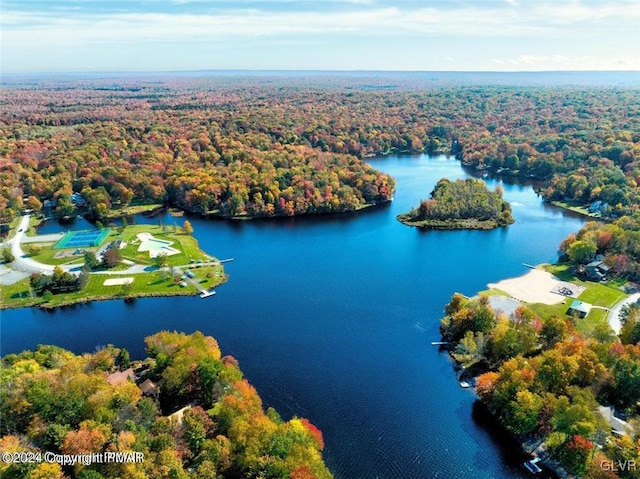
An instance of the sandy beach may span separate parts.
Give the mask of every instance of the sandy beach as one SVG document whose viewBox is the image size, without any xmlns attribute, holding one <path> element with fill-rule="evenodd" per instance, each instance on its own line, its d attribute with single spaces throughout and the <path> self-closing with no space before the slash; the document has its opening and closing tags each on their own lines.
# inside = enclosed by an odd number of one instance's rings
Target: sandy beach
<svg viewBox="0 0 640 479">
<path fill-rule="evenodd" d="M 550 292 L 560 280 L 551 274 L 545 271 L 537 269 L 533 269 L 522 276 L 514 278 L 503 280 L 497 283 L 492 283 L 487 286 L 491 289 L 498 289 L 504 291 L 514 298 L 527 303 L 534 303 L 555 304 L 564 301 L 566 297 Z"/>
</svg>

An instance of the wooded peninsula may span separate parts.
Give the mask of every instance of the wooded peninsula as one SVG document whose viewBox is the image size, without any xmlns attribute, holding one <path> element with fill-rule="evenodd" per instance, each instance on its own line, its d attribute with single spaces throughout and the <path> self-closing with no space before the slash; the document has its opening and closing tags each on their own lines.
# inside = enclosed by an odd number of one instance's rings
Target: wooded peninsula
<svg viewBox="0 0 640 479">
<path fill-rule="evenodd" d="M 613 223 L 588 222 L 577 234 L 570 234 L 559 246 L 560 262 L 546 267 L 556 299 L 545 301 L 517 296 L 534 287 L 523 284 L 511 293 L 500 290 L 499 286 L 470 299 L 456 292 L 445 308 L 445 315 L 441 323 L 441 332 L 447 348 L 461 370 L 462 379 L 473 383 L 478 396 L 504 427 L 518 438 L 526 450 L 535 454 L 564 478 L 569 473 L 588 478 L 638 478 L 636 470 L 614 470 L 610 465 L 640 460 L 637 438 L 640 431 L 640 305 L 637 284 L 628 280 L 638 278 L 640 259 L 638 253 L 640 217 L 622 217 Z"/>
<path fill-rule="evenodd" d="M 197 332 L 190 335 L 164 331 L 146 338 L 148 359 L 132 361 L 127 350 L 110 345 L 92 354 L 77 355 L 56 346 L 40 346 L 35 350 L 4 356 L 0 373 L 0 451 L 4 453 L 0 473 L 4 479 L 77 477 L 82 479 L 143 478 L 207 479 L 248 477 L 309 478 L 328 479 L 333 477 L 324 464 L 321 452 L 324 447 L 322 433 L 306 419 L 295 417 L 285 422 L 273 408 L 264 409 L 256 390 L 246 381 L 233 356 L 222 356 L 216 340 Z M 76 464 L 62 464 L 61 460 L 46 460 L 45 453 L 59 457 L 63 455 L 81 457 Z M 6 460 L 16 454 L 17 460 Z"/>
</svg>

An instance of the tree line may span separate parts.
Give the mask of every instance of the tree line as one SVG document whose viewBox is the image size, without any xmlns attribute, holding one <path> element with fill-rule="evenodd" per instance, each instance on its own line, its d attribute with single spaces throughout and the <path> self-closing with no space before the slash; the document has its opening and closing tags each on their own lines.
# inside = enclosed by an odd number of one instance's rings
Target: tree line
<svg viewBox="0 0 640 479">
<path fill-rule="evenodd" d="M 447 153 L 476 168 L 542 179 L 541 194 L 548 199 L 569 199 L 586 204 L 600 199 L 612 207 L 611 213 L 619 215 L 637 210 L 638 155 L 640 99 L 637 89 L 470 86 L 435 86 L 394 79 L 391 85 L 356 79 L 298 80 L 196 78 L 169 80 L 91 80 L 63 85 L 52 80 L 32 85 L 9 85 L 0 114 L 0 213 L 6 221 L 26 207 L 35 209 L 46 201 L 59 215 L 73 214 L 72 192 L 85 197 L 89 214 L 98 217 L 111 208 L 134 202 L 168 202 L 197 213 L 209 212 L 225 216 L 270 216 L 345 211 L 392 198 L 394 181 L 363 163 L 368 156 L 400 152 Z"/>
<path fill-rule="evenodd" d="M 72 454 L 137 451 L 144 454 L 144 461 L 132 463 L 100 463 L 68 465 L 42 462 L 0 462 L 0 473 L 3 478 L 76 478 L 85 479 L 118 478 L 132 479 L 151 478 L 248 478 L 317 479 L 333 477 L 322 461 L 323 438 L 320 431 L 306 419 L 295 417 L 285 422 L 272 407 L 265 411 L 256 390 L 244 379 L 235 359 L 229 356 L 222 357 L 216 340 L 197 332 L 192 334 L 162 332 L 146 338 L 149 358 L 132 364 L 142 376 L 137 383 L 150 378 L 159 388 L 159 396 L 146 395 L 132 379 L 108 380 L 109 374 L 131 367 L 127 350 L 108 346 L 92 354 L 77 355 L 56 346 L 40 346 L 33 352 L 29 351 L 4 356 L 0 373 L 0 411 L 3 419 L 0 425 L 0 451 L 8 453 L 16 452 Z M 168 414 L 187 405 L 180 420 Z"/>
<path fill-rule="evenodd" d="M 452 343 L 451 354 L 472 375 L 478 374 L 475 385 L 476 393 L 505 427 L 523 441 L 537 446 L 543 445 L 548 455 L 572 473 L 589 478 L 636 478 L 636 471 L 603 471 L 602 463 L 611 465 L 617 461 L 640 461 L 640 451 L 637 446 L 638 422 L 636 404 L 640 399 L 640 345 L 632 342 L 640 317 L 635 310 L 624 318 L 629 333 L 620 340 L 606 323 L 599 325 L 589 339 L 578 332 L 571 318 L 554 316 L 543 319 L 524 306 L 520 306 L 510 315 L 492 310 L 486 295 L 472 300 L 456 293 L 446 307 L 441 326 L 443 338 Z M 636 430 L 628 435 L 613 435 L 611 427 L 597 411 L 599 405 L 612 406 L 626 417 Z"/>
</svg>

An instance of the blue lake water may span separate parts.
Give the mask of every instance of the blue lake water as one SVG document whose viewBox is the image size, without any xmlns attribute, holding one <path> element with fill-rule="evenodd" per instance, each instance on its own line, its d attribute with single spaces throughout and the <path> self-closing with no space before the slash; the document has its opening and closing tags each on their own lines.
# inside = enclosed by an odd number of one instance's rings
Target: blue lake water
<svg viewBox="0 0 640 479">
<path fill-rule="evenodd" d="M 512 203 L 516 223 L 507 228 L 489 231 L 422 231 L 399 224 L 394 218 L 427 197 L 440 177 L 459 178 L 470 176 L 457 161 L 443 157 L 391 156 L 369 162 L 375 167 L 396 177 L 397 192 L 393 203 L 349 215 L 236 222 L 190 218 L 201 247 L 216 257 L 236 259 L 225 266 L 230 279 L 213 298 L 182 297 L 140 299 L 129 305 L 120 300 L 95 303 L 49 312 L 32 309 L 2 311 L 1 354 L 35 348 L 37 344 L 56 344 L 78 353 L 109 343 L 128 348 L 134 358 L 144 357 L 144 337 L 160 330 L 201 331 L 217 338 L 224 354 L 232 354 L 268 406 L 273 406 L 285 417 L 306 416 L 324 432 L 326 462 L 337 478 L 515 478 L 527 476 L 490 421 L 474 403 L 472 393 L 459 387 L 448 356 L 429 343 L 440 338 L 438 328 L 444 305 L 456 290 L 471 296 L 489 283 L 526 273 L 523 263 L 555 262 L 558 243 L 570 232 L 579 230 L 584 220 L 542 203 L 530 185 L 504 181 L 505 198 Z M 50 222 L 40 232 L 61 231 L 58 224 Z M 83 229 L 90 225 L 79 221 L 62 229 Z M 501 180 L 486 178 L 491 189 Z"/>
</svg>

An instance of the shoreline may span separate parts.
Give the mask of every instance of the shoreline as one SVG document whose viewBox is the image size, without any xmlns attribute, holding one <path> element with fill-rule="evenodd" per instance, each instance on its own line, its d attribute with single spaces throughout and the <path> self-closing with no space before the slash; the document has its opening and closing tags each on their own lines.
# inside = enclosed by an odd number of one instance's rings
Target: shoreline
<svg viewBox="0 0 640 479">
<path fill-rule="evenodd" d="M 497 412 L 479 396 L 475 389 L 476 380 L 481 374 L 494 370 L 486 366 L 482 368 L 469 370 L 465 369 L 463 362 L 456 359 L 453 353 L 458 343 L 450 343 L 440 346 L 442 350 L 446 351 L 452 363 L 454 373 L 458 381 L 470 381 L 474 399 L 491 418 L 492 426 L 498 428 L 501 434 L 510 437 L 519 448 L 523 456 L 537 457 L 546 474 L 549 474 L 556 479 L 567 479 L 577 477 L 567 471 L 562 464 L 552 457 L 547 449 L 543 447 L 545 440 L 544 435 L 541 439 L 532 435 L 523 436 L 507 429 Z M 563 281 L 544 269 L 545 263 L 533 267 L 526 265 L 532 269 L 519 276 L 505 279 L 486 285 L 491 290 L 498 290 L 502 296 L 506 296 L 524 304 L 539 302 L 551 305 L 563 302 L 566 298 L 550 291 L 553 285 Z M 525 469 L 523 464 L 527 459 L 523 459 L 521 465 L 524 474 Z"/>
<path fill-rule="evenodd" d="M 0 305 L 0 311 L 5 310 L 12 310 L 24 308 L 36 308 L 47 311 L 52 311 L 57 309 L 92 303 L 93 302 L 100 302 L 120 299 L 126 302 L 138 299 L 157 297 L 168 297 L 191 296 L 197 297 L 200 293 L 199 291 L 191 292 L 190 291 L 178 290 L 177 292 L 165 293 L 158 292 L 142 293 L 136 293 L 124 295 L 104 295 L 85 298 L 78 298 L 74 300 L 54 304 L 44 303 L 37 303 L 26 305 Z M 226 281 L 208 289 L 213 289 L 225 283 Z"/>
<path fill-rule="evenodd" d="M 431 230 L 484 230 L 486 231 L 494 229 L 506 227 L 510 224 L 512 224 L 516 221 L 503 225 L 498 224 L 497 220 L 480 220 L 470 219 L 448 220 L 421 220 L 413 221 L 408 218 L 408 214 L 400 214 L 395 218 L 401 223 L 407 226 Z"/>
<path fill-rule="evenodd" d="M 235 222 L 267 220 L 272 219 L 301 218 L 327 216 L 346 215 L 356 213 L 372 208 L 389 204 L 393 201 L 393 196 L 392 198 L 374 203 L 367 203 L 356 207 L 355 209 L 330 211 L 309 212 L 290 215 L 283 214 L 265 215 L 243 215 L 231 216 L 208 212 L 202 213 L 191 212 L 178 207 L 175 207 L 188 215 L 211 219 L 227 220 Z"/>
<path fill-rule="evenodd" d="M 154 265 L 152 256 L 141 258 L 137 252 L 126 251 L 127 242 L 119 263 L 129 265 L 128 269 L 113 271 L 89 271 L 81 287 L 59 292 L 46 296 L 43 291 L 34 291 L 30 275 L 37 274 L 51 276 L 57 268 L 77 276 L 85 262 L 77 263 L 75 259 L 70 262 L 56 265 L 44 260 L 42 262 L 24 254 L 22 248 L 26 227 L 30 220 L 30 215 L 24 215 L 19 222 L 14 236 L 9 241 L 15 259 L 7 269 L 15 273 L 22 272 L 19 278 L 2 286 L 2 300 L 0 304 L 0 310 L 36 307 L 49 310 L 78 304 L 115 299 L 131 299 L 147 297 L 195 296 L 205 291 L 210 291 L 229 280 L 220 261 L 213 258 L 200 248 L 196 239 L 184 233 L 160 233 L 178 244 L 181 250 L 175 252 L 180 254 L 173 264 L 160 268 Z M 117 241 L 131 242 L 131 236 L 140 230 L 145 231 L 155 230 L 158 226 L 142 224 L 129 226 L 116 232 L 107 232 L 108 237 L 103 239 L 98 247 L 103 249 Z M 125 283 L 114 282 L 128 275 L 134 275 Z M 188 273 L 191 267 L 197 268 L 196 272 Z M 55 251 L 55 245 L 48 248 Z M 188 282 L 191 286 L 185 290 Z M 115 286 L 120 288 L 108 289 Z"/>
<path fill-rule="evenodd" d="M 456 346 L 450 343 L 445 345 L 440 345 L 441 350 L 446 352 L 452 363 L 453 369 L 458 382 L 465 381 L 471 381 L 471 387 L 467 389 L 473 396 L 474 400 L 473 408 L 481 408 L 482 412 L 490 418 L 491 422 L 484 425 L 492 435 L 497 434 L 504 438 L 508 437 L 511 442 L 502 445 L 502 447 L 507 446 L 511 448 L 517 448 L 521 456 L 521 462 L 517 464 L 522 467 L 524 473 L 525 469 L 523 463 L 533 457 L 540 457 L 540 462 L 545 468 L 547 473 L 551 475 L 552 479 L 566 479 L 574 477 L 569 473 L 559 464 L 551 459 L 544 450 L 538 450 L 540 446 L 539 441 L 522 437 L 507 429 L 494 410 L 479 397 L 475 389 L 475 381 L 479 374 L 472 374 L 464 368 L 463 364 L 453 357 L 452 350 Z M 492 438 L 495 443 L 499 439 Z M 476 413 L 472 410 L 471 414 L 472 416 Z"/>
</svg>

